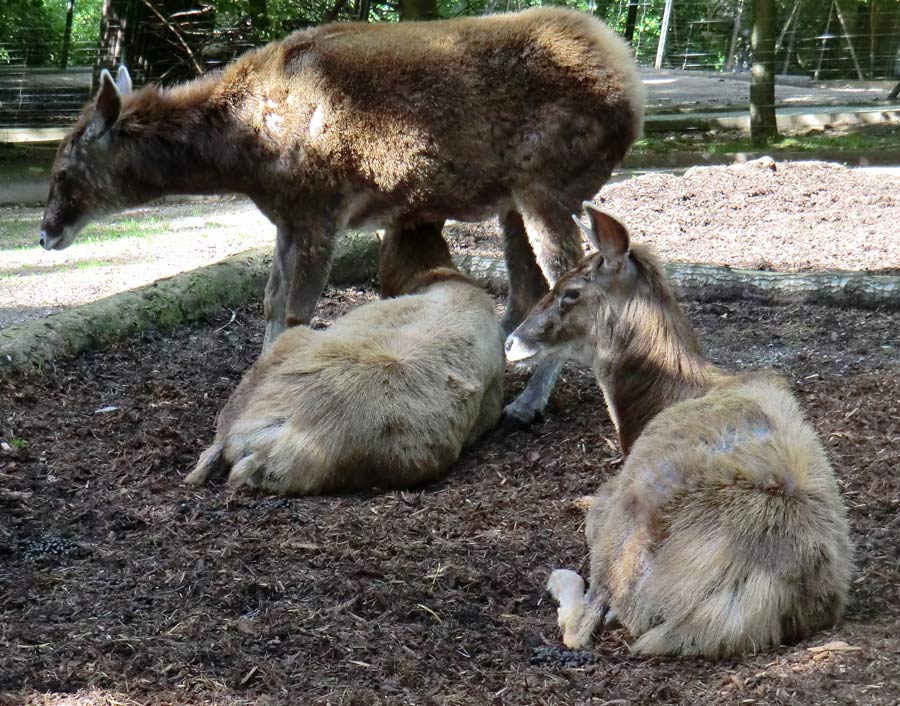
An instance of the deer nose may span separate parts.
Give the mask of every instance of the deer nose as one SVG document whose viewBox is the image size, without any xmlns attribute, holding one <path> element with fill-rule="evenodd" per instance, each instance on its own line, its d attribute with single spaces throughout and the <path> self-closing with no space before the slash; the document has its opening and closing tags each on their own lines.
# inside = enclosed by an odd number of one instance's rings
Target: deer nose
<svg viewBox="0 0 900 706">
<path fill-rule="evenodd" d="M 47 242 L 47 235 L 45 230 L 41 230 L 40 233 L 39 242 L 42 247 L 45 247 L 45 243 Z"/>
</svg>

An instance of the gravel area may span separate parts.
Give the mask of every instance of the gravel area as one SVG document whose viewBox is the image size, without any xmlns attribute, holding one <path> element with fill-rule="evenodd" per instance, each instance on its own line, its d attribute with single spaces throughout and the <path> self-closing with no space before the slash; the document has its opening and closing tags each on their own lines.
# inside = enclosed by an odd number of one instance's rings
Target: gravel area
<svg viewBox="0 0 900 706">
<path fill-rule="evenodd" d="M 716 264 L 747 268 L 792 271 L 842 269 L 900 273 L 900 174 L 847 168 L 837 164 L 813 161 L 776 163 L 766 158 L 741 164 L 692 168 L 682 176 L 663 173 L 648 174 L 604 187 L 596 202 L 619 217 L 629 226 L 636 241 L 651 243 L 665 260 Z M 476 254 L 502 256 L 495 224 L 458 225 L 450 231 L 455 248 Z"/>
</svg>

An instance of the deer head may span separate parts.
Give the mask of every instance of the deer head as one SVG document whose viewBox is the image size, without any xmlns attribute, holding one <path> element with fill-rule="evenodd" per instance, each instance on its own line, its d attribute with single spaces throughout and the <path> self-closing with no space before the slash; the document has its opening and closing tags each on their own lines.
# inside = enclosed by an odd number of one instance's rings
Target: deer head
<svg viewBox="0 0 900 706">
<path fill-rule="evenodd" d="M 636 268 L 629 255 L 630 241 L 627 229 L 611 215 L 586 202 L 583 206 L 589 219 L 589 225 L 584 225 L 577 217 L 573 216 L 597 252 L 589 254 L 573 269 L 560 278 L 550 293 L 537 303 L 527 317 L 506 340 L 506 358 L 512 362 L 538 361 L 550 357 L 574 358 L 590 364 L 612 346 L 618 316 L 634 292 L 638 279 Z"/>
<path fill-rule="evenodd" d="M 119 117 L 123 96 L 132 90 L 132 83 L 126 67 L 121 66 L 114 81 L 108 70 L 101 71 L 100 86 L 96 99 L 87 108 L 82 117 L 60 145 L 51 173 L 50 191 L 41 226 L 40 243 L 47 250 L 64 249 L 72 243 L 77 233 L 89 220 L 112 210 L 121 204 L 119 178 L 115 172 L 116 162 L 112 154 L 112 130 Z"/>
</svg>

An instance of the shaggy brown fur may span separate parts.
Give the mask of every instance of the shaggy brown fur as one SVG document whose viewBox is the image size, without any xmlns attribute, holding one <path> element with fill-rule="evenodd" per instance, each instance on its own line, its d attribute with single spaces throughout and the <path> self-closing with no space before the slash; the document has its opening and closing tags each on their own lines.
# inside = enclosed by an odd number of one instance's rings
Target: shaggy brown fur
<svg viewBox="0 0 900 706">
<path fill-rule="evenodd" d="M 591 585 L 585 595 L 583 579 L 567 569 L 553 572 L 547 586 L 559 602 L 559 621 L 567 647 L 585 647 L 610 609 L 635 637 L 635 653 L 720 656 L 796 641 L 835 623 L 841 613 L 849 583 L 852 553 L 845 510 L 824 449 L 784 381 L 772 374 L 729 375 L 704 361 L 691 328 L 679 308 L 656 260 L 640 246 L 630 249 L 627 231 L 616 220 L 586 204 L 592 223 L 589 234 L 598 249 L 563 279 L 507 340 L 508 358 L 518 360 L 550 355 L 572 355 L 592 363 L 627 458 L 621 472 L 601 488 L 588 513 L 586 532 L 591 551 Z"/>
<path fill-rule="evenodd" d="M 285 327 L 308 322 L 329 273 L 335 234 L 342 229 L 382 226 L 415 230 L 447 219 L 478 220 L 500 213 L 510 268 L 511 292 L 506 327 L 513 328 L 545 287 L 542 275 L 552 282 L 580 258 L 577 233 L 568 215 L 602 186 L 640 131 L 644 107 L 643 89 L 628 48 L 607 27 L 583 13 L 542 7 L 516 14 L 423 23 L 381 24 L 333 24 L 306 30 L 247 54 L 221 72 L 171 89 L 148 87 L 122 95 L 107 73 L 98 96 L 60 147 L 42 227 L 42 242 L 47 249 L 67 247 L 83 224 L 100 214 L 171 193 L 241 192 L 249 195 L 278 228 L 275 258 L 266 293 L 267 346 Z M 524 422 L 535 409 L 519 409 Z"/>
<path fill-rule="evenodd" d="M 311 494 L 367 488 L 404 488 L 423 484 L 445 475 L 462 450 L 495 424 L 500 415 L 504 367 L 501 332 L 491 297 L 454 268 L 449 252 L 437 228 L 429 234 L 421 233 L 409 243 L 402 232 L 389 231 L 383 244 L 382 275 L 393 299 L 367 304 L 344 316 L 323 332 L 299 326 L 286 331 L 249 371 L 219 415 L 216 438 L 185 482 L 198 483 L 230 467 L 229 481 L 281 494 Z"/>
</svg>

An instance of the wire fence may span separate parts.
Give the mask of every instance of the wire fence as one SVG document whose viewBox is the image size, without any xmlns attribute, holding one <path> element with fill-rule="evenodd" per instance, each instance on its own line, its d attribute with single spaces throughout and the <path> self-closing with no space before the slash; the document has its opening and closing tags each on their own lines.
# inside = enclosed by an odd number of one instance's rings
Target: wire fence
<svg viewBox="0 0 900 706">
<path fill-rule="evenodd" d="M 367 16 L 371 21 L 396 19 L 396 5 L 376 0 L 267 0 L 243 0 L 226 13 L 201 0 L 106 0 L 107 8 L 96 39 L 67 42 L 61 31 L 48 26 L 24 26 L 0 36 L 0 125 L 29 124 L 63 124 L 71 120 L 88 97 L 91 82 L 82 67 L 89 67 L 95 81 L 100 67 L 127 63 L 138 83 L 152 80 L 166 83 L 190 78 L 220 65 L 249 48 L 303 26 L 331 20 L 346 20 Z M 849 79 L 857 80 L 900 79 L 900 0 L 777 0 L 776 72 L 820 80 Z M 630 41 L 640 64 L 665 68 L 739 73 L 751 70 L 751 0 L 569 0 L 568 4 L 599 16 Z M 443 15 L 455 16 L 523 9 L 537 0 L 440 0 Z M 78 79 L 53 83 L 40 74 L 62 64 L 72 67 L 63 74 Z M 270 17 L 258 11 L 267 7 Z"/>
</svg>

